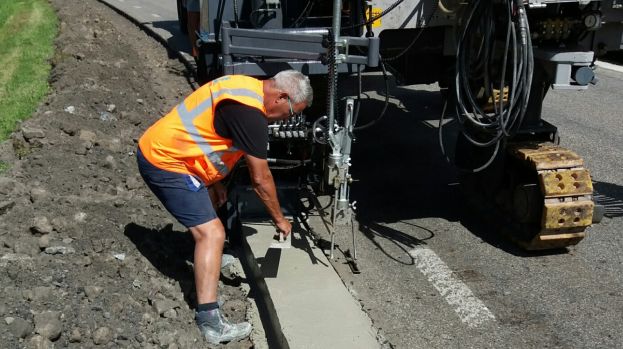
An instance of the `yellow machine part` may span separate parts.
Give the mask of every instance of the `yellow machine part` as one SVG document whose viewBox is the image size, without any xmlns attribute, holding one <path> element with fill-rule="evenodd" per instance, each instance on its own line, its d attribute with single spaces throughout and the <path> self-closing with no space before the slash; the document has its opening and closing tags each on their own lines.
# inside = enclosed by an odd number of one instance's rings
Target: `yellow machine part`
<svg viewBox="0 0 623 349">
<path fill-rule="evenodd" d="M 521 143 L 509 147 L 509 151 L 514 157 L 523 161 L 526 165 L 537 173 L 541 192 L 544 197 L 540 230 L 536 236 L 529 241 L 516 241 L 529 250 L 537 250 L 559 248 L 577 244 L 585 237 L 584 230 L 592 224 L 594 206 L 593 195 L 593 186 L 589 171 L 583 167 L 584 163 L 581 157 L 573 152 L 551 143 Z"/>
</svg>

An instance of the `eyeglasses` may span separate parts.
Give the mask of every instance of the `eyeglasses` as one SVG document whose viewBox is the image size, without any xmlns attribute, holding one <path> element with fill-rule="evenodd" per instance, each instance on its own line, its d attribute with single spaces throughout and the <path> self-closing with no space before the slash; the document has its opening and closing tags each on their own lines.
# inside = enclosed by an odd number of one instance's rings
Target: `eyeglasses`
<svg viewBox="0 0 623 349">
<path fill-rule="evenodd" d="M 289 95 L 287 98 L 289 106 L 290 112 L 289 117 L 292 117 L 296 115 L 293 110 L 291 102 Z"/>
</svg>

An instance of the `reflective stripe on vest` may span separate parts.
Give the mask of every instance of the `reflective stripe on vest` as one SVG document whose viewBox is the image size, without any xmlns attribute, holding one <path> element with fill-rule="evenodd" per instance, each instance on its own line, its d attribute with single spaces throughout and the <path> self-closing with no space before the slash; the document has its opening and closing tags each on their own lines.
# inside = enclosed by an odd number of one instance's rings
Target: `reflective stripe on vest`
<svg viewBox="0 0 623 349">
<path fill-rule="evenodd" d="M 234 146 L 224 151 L 215 152 L 210 144 L 200 134 L 194 124 L 194 120 L 209 108 L 212 108 L 212 97 L 208 97 L 193 109 L 188 111 L 184 102 L 180 103 L 177 107 L 177 111 L 182 121 L 183 126 L 188 134 L 221 175 L 226 176 L 229 170 L 223 161 L 222 156 L 226 151 L 233 152 L 238 151 Z M 221 89 L 213 92 L 213 98 L 217 98 L 224 94 L 228 94 L 237 97 L 248 97 L 256 99 L 263 104 L 263 98 L 255 92 L 251 90 L 241 88 L 239 89 Z"/>
</svg>

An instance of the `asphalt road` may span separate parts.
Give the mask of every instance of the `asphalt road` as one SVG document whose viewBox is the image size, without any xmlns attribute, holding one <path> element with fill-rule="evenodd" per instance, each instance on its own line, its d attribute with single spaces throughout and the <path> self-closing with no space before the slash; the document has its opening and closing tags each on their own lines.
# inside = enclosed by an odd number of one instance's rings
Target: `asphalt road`
<svg viewBox="0 0 623 349">
<path fill-rule="evenodd" d="M 358 201 L 358 212 L 355 225 L 361 274 L 353 275 L 341 259 L 335 263 L 336 269 L 390 344 L 397 348 L 623 348 L 623 244 L 619 228 L 623 222 L 623 111 L 623 73 L 599 69 L 599 85 L 582 92 L 552 91 L 545 101 L 543 117 L 560 128 L 563 145 L 582 154 L 593 176 L 598 200 L 607 206 L 603 223 L 588 229 L 588 237 L 577 246 L 555 254 L 526 254 L 497 236 L 495 231 L 471 222 L 463 213 L 456 183 L 456 172 L 444 159 L 439 149 L 436 124 L 441 108 L 441 98 L 436 86 L 392 87 L 389 111 L 378 127 L 360 133 L 353 154 L 353 174 L 358 181 L 353 185 L 352 198 Z M 160 5 L 144 0 L 106 0 L 141 16 L 144 22 L 171 33 L 168 40 L 184 50 L 188 47 L 177 30 L 174 4 Z M 380 75 L 373 74 L 366 77 L 364 86 L 370 99 L 362 110 L 362 121 L 375 117 L 382 107 Z M 344 251 L 350 247 L 350 230 L 342 229 L 337 237 L 339 248 Z"/>
<path fill-rule="evenodd" d="M 551 254 L 527 254 L 500 238 L 491 228 L 474 223 L 473 217 L 466 216 L 456 184 L 456 171 L 446 163 L 439 149 L 436 124 L 441 110 L 441 96 L 434 86 L 391 87 L 392 104 L 388 115 L 377 128 L 361 133 L 353 155 L 353 176 L 359 180 L 352 188 L 352 198 L 358 201 L 357 230 L 358 261 L 363 274 L 352 275 L 346 265 L 337 262 L 337 269 L 389 342 L 399 348 L 623 348 L 623 258 L 620 253 L 623 243 L 619 228 L 623 222 L 623 129 L 621 125 L 623 88 L 623 74 L 599 68 L 600 84 L 582 92 L 552 91 L 545 101 L 544 118 L 559 127 L 563 145 L 582 154 L 593 176 L 598 201 L 606 205 L 606 215 L 601 224 L 588 228 L 588 237 L 577 246 Z M 343 228 L 337 239 L 342 250 L 350 249 L 350 231 Z M 364 109 L 372 118 L 380 110 L 381 102 L 370 101 Z M 376 92 L 373 88 L 368 94 L 374 96 Z M 447 148 L 452 148 L 450 136 Z"/>
</svg>

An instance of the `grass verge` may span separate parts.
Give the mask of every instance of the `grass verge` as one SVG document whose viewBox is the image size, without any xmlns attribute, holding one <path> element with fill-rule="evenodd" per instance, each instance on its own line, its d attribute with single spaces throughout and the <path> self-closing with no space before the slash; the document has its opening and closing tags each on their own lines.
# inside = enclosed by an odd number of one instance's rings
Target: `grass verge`
<svg viewBox="0 0 623 349">
<path fill-rule="evenodd" d="M 41 100 L 48 92 L 48 78 L 50 70 L 50 65 L 48 61 L 54 53 L 53 41 L 57 33 L 57 18 L 50 4 L 45 0 L 26 0 L 4 1 L 0 0 L 0 141 L 5 140 L 15 128 L 18 122 L 27 118 L 35 111 Z"/>
</svg>

